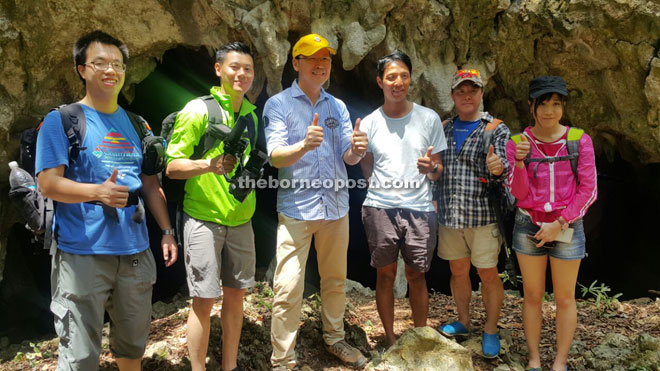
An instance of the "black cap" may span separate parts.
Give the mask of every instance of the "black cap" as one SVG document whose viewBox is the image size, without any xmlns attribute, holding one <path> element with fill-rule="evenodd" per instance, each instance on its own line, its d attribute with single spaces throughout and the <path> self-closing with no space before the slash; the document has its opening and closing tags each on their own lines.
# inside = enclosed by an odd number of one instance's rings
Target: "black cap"
<svg viewBox="0 0 660 371">
<path fill-rule="evenodd" d="M 569 95 L 566 87 L 566 83 L 562 77 L 558 76 L 541 76 L 530 81 L 529 87 L 529 99 L 535 99 L 544 94 L 549 93 L 556 93 L 565 96 Z"/>
</svg>

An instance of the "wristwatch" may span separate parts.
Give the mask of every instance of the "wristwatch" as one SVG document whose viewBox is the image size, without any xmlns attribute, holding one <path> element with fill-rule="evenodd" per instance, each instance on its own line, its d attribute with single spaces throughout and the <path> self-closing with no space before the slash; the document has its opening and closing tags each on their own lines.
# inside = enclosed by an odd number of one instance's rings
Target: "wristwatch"
<svg viewBox="0 0 660 371">
<path fill-rule="evenodd" d="M 174 235 L 175 233 L 175 229 L 173 228 L 169 228 L 171 229 L 163 229 L 162 231 L 162 235 Z"/>
</svg>

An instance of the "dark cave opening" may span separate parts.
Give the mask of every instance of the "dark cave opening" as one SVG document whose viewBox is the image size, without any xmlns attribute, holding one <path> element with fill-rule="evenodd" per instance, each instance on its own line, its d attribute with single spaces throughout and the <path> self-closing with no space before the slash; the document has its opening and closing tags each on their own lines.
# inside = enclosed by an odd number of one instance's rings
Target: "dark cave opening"
<svg viewBox="0 0 660 371">
<path fill-rule="evenodd" d="M 601 155 L 597 159 L 599 179 L 599 200 L 592 206 L 585 219 L 588 257 L 582 262 L 578 282 L 587 286 L 596 279 L 612 288 L 611 294 L 621 292 L 624 300 L 649 295 L 648 289 L 660 290 L 660 271 L 655 268 L 660 258 L 660 246 L 654 235 L 660 208 L 660 164 L 632 164 L 616 154 L 611 162 Z M 52 315 L 49 310 L 50 292 L 49 274 L 50 258 L 45 250 L 29 242 L 30 234 L 18 223 L 9 232 L 4 278 L 0 285 L 0 338 L 6 336 L 13 342 L 54 332 L 52 326 Z M 177 47 L 166 52 L 153 73 L 135 87 L 135 98 L 130 105 L 122 99 L 122 106 L 145 117 L 150 123 L 155 132 L 159 132 L 162 119 L 169 113 L 180 109 L 192 98 L 207 94 L 210 87 L 219 83 L 213 69 L 213 56 L 205 49 L 195 50 L 183 47 Z M 343 71 L 340 56 L 333 58 L 333 70 L 328 91 L 346 103 L 353 121 L 368 114 L 382 103 L 382 95 L 375 81 L 376 57 L 369 55 L 352 71 Z M 348 268 L 348 277 L 374 289 L 377 271 L 369 266 L 370 259 L 360 215 L 360 207 L 366 195 L 366 190 L 355 189 L 350 191 L 350 236 Z M 277 219 L 276 210 L 276 189 L 258 189 L 257 194 L 257 209 L 253 218 L 258 272 L 265 270 L 275 253 Z M 177 292 L 185 290 L 185 274 L 182 258 L 171 268 L 164 268 L 158 244 L 160 232 L 151 217 L 149 223 L 151 240 L 158 267 L 158 280 L 154 289 L 154 300 L 166 300 Z M 428 288 L 449 295 L 449 270 L 447 262 L 434 257 L 427 279 Z M 311 249 L 305 279 L 312 287 L 320 287 L 315 252 Z M 283 87 L 288 88 L 296 75 L 289 58 L 282 80 Z M 267 97 L 265 87 L 256 101 L 259 118 Z M 349 177 L 357 179 L 362 177 L 360 166 L 348 166 Z M 277 176 L 277 170 L 267 165 L 264 177 Z M 473 281 L 474 289 L 478 287 L 478 279 L 475 273 Z M 263 127 L 258 135 L 263 141 Z"/>
</svg>

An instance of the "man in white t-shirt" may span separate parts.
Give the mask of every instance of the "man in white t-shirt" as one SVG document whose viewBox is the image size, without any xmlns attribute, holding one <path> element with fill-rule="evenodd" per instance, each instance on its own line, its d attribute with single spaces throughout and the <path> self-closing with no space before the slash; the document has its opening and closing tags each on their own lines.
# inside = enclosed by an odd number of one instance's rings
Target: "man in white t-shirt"
<svg viewBox="0 0 660 371">
<path fill-rule="evenodd" d="M 405 264 L 406 277 L 410 288 L 409 298 L 415 327 L 426 326 L 428 311 L 428 293 L 424 274 L 429 269 L 437 237 L 437 217 L 432 204 L 431 182 L 439 177 L 442 169 L 440 152 L 447 148 L 440 117 L 432 110 L 408 101 L 407 94 L 410 86 L 412 69 L 410 58 L 400 50 L 379 59 L 377 82 L 383 91 L 384 104 L 362 120 L 361 129 L 367 133 L 369 146 L 367 153 L 361 164 L 364 175 L 370 182 L 368 193 L 362 209 L 362 216 L 371 255 L 371 265 L 377 269 L 377 281 L 376 298 L 378 311 L 385 331 L 387 346 L 396 342 L 393 330 L 394 304 L 393 289 L 397 268 L 397 260 L 400 250 Z M 356 123 L 356 132 L 360 123 Z"/>
</svg>

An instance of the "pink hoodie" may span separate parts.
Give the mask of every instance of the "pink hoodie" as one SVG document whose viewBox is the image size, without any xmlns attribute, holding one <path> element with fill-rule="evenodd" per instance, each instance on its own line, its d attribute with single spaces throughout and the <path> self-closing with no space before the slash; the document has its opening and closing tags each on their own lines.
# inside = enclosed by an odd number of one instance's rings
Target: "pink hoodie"
<svg viewBox="0 0 660 371">
<path fill-rule="evenodd" d="M 597 177 L 592 139 L 585 133 L 581 138 L 579 144 L 579 154 L 577 171 L 580 184 L 577 184 L 569 161 L 559 161 L 552 163 L 544 162 L 538 164 L 536 179 L 533 170 L 537 163 L 530 163 L 526 168 L 520 169 L 515 166 L 515 151 L 516 145 L 513 140 L 509 140 L 506 147 L 506 154 L 511 170 L 508 177 L 508 181 L 512 194 L 517 200 L 517 207 L 526 210 L 531 216 L 533 222 L 539 225 L 543 222 L 551 222 L 562 216 L 570 223 L 584 216 L 587 210 L 597 197 Z M 545 157 L 533 140 L 530 131 L 531 127 L 526 127 L 525 132 L 530 143 L 531 158 L 540 158 Z M 569 155 L 565 142 L 558 152 L 557 156 Z"/>
</svg>

